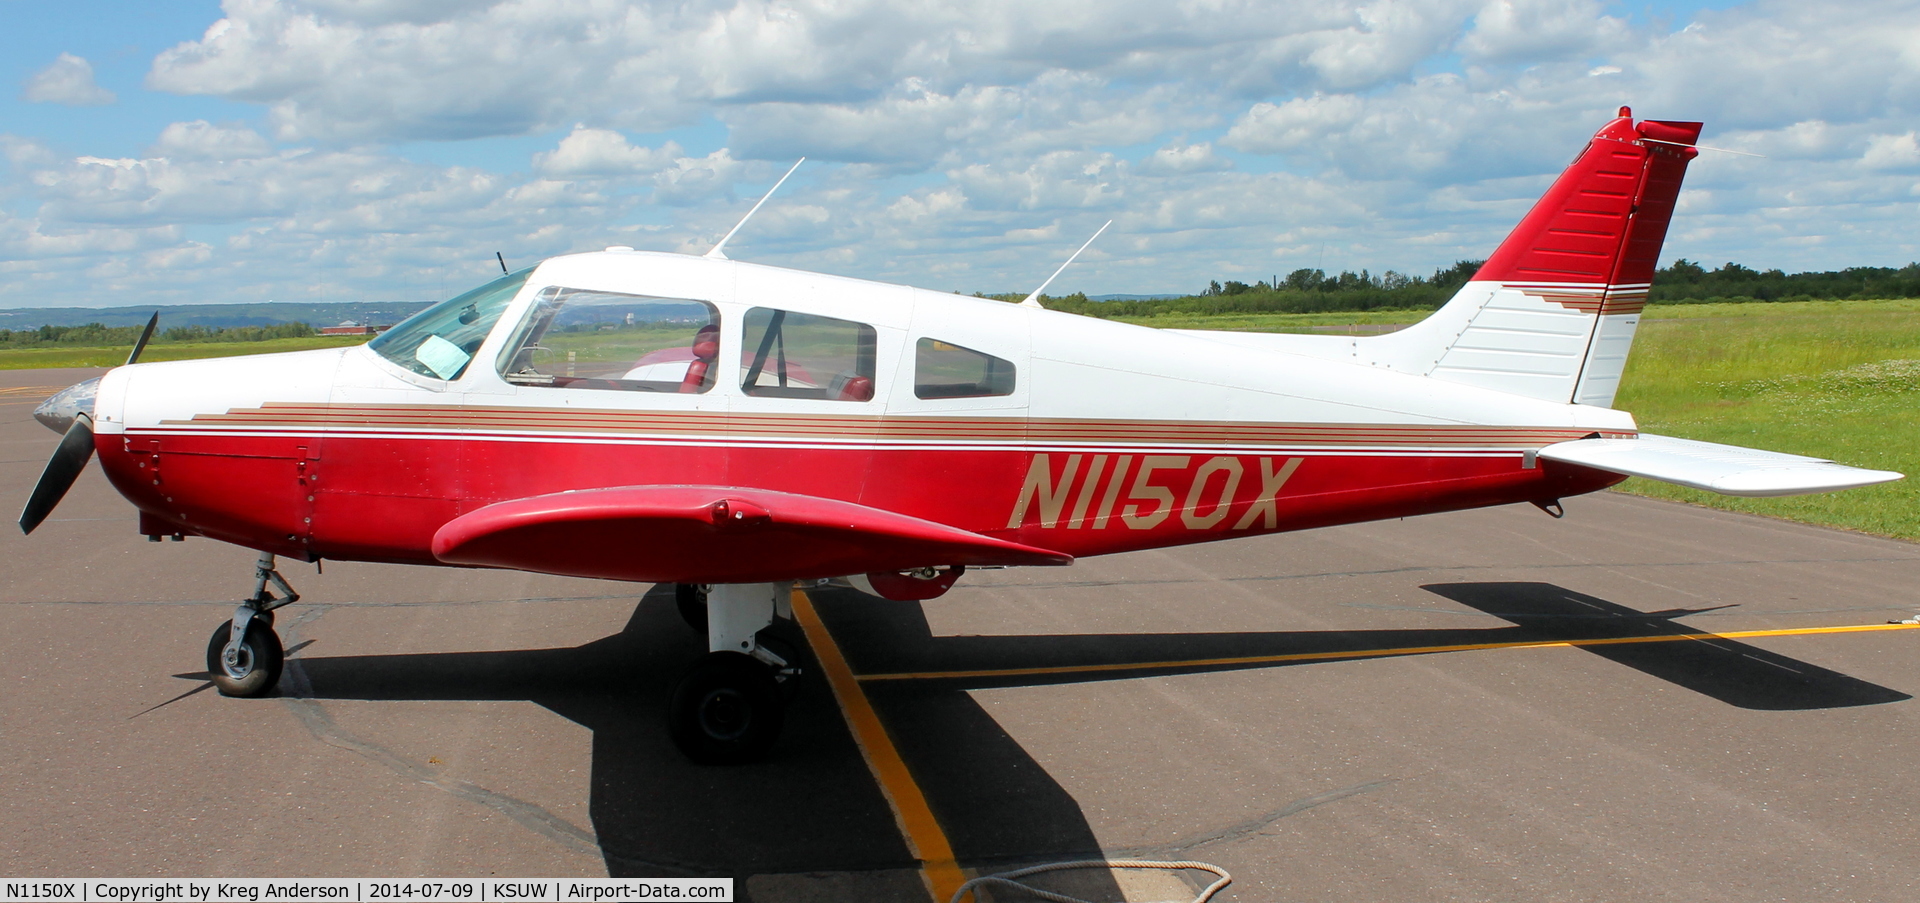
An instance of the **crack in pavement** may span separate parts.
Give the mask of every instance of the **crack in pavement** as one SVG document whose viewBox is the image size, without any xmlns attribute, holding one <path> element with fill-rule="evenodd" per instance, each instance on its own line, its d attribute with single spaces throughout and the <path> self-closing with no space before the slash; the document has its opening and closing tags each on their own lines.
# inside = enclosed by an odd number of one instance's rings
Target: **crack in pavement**
<svg viewBox="0 0 1920 903">
<path fill-rule="evenodd" d="M 361 756 L 386 767 L 403 777 L 434 787 L 457 798 L 489 808 L 566 849 L 582 855 L 602 858 L 602 852 L 595 835 L 534 804 L 463 781 L 446 778 L 391 750 L 350 733 L 336 723 L 324 705 L 312 697 L 312 688 L 299 659 L 287 660 L 280 700 L 316 740 Z M 299 628 L 315 621 L 333 606 L 314 606 L 284 624 L 281 630 L 288 641 L 296 639 Z"/>
<path fill-rule="evenodd" d="M 1275 822 L 1325 804 L 1379 790 L 1399 782 L 1399 778 L 1386 778 L 1308 796 L 1253 819 L 1224 828 L 1167 844 L 1103 851 L 1108 856 L 1122 858 L 1168 857 L 1218 843 L 1229 843 L 1257 834 Z"/>
</svg>

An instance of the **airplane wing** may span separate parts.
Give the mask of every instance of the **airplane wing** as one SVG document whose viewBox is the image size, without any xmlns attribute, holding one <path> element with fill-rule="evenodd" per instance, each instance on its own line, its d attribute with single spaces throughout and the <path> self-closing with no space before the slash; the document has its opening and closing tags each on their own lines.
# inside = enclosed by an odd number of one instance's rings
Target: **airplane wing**
<svg viewBox="0 0 1920 903">
<path fill-rule="evenodd" d="M 640 486 L 565 492 L 495 503 L 458 517 L 439 528 L 431 545 L 435 556 L 449 564 L 507 568 L 561 575 L 646 582 L 737 583 L 819 578 L 945 565 L 1066 565 L 1072 556 L 994 538 L 931 521 L 848 502 L 774 491 L 720 486 Z"/>
<path fill-rule="evenodd" d="M 1904 478 L 1900 473 L 1849 467 L 1822 459 L 1642 433 L 1637 439 L 1582 439 L 1547 445 L 1538 451 L 1539 457 L 1626 475 L 1643 477 L 1733 496 L 1764 497 L 1800 495 L 1867 486 Z"/>
</svg>

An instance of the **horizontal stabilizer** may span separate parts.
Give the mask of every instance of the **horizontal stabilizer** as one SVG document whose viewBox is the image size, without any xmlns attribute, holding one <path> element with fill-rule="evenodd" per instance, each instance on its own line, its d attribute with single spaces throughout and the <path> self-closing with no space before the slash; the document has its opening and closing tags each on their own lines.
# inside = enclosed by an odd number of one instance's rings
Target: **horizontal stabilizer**
<svg viewBox="0 0 1920 903">
<path fill-rule="evenodd" d="M 1883 483 L 1904 478 L 1900 473 L 1850 467 L 1822 459 L 1641 433 L 1637 439 L 1583 439 L 1547 445 L 1537 453 L 1542 458 L 1632 476 L 1642 477 L 1727 495 L 1749 497 L 1777 497 L 1834 491 Z"/>
<path fill-rule="evenodd" d="M 1065 565 L 1071 556 L 993 538 L 931 521 L 848 502 L 775 491 L 718 486 L 644 486 L 564 492 L 495 503 L 456 518 L 438 529 L 431 546 L 436 557 L 449 564 L 505 568 L 560 575 L 645 582 L 738 583 L 817 578 L 948 565 Z"/>
</svg>

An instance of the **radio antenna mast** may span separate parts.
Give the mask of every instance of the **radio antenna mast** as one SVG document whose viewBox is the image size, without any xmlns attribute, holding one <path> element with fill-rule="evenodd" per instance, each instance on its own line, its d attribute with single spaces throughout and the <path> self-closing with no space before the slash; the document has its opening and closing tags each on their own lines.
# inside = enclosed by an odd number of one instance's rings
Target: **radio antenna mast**
<svg viewBox="0 0 1920 903">
<path fill-rule="evenodd" d="M 722 251 L 725 245 L 781 186 L 805 160 L 804 155 L 775 184 L 719 242 L 703 255 L 704 257 L 723 260 L 728 259 Z"/>
<path fill-rule="evenodd" d="M 1083 252 L 1111 225 L 1112 220 L 1108 220 L 1104 225 L 1077 250 L 1043 283 L 1021 302 L 1021 306 L 1045 309 L 1038 299 L 1042 292 Z"/>
</svg>

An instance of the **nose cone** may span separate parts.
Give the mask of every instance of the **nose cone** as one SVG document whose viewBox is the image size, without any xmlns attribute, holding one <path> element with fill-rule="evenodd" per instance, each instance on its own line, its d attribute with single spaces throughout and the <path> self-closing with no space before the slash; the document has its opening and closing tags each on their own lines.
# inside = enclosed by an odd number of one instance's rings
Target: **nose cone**
<svg viewBox="0 0 1920 903">
<path fill-rule="evenodd" d="M 35 409 L 33 417 L 56 433 L 65 434 L 78 414 L 84 413 L 92 417 L 101 378 L 97 377 L 71 386 L 52 396 Z"/>
</svg>

